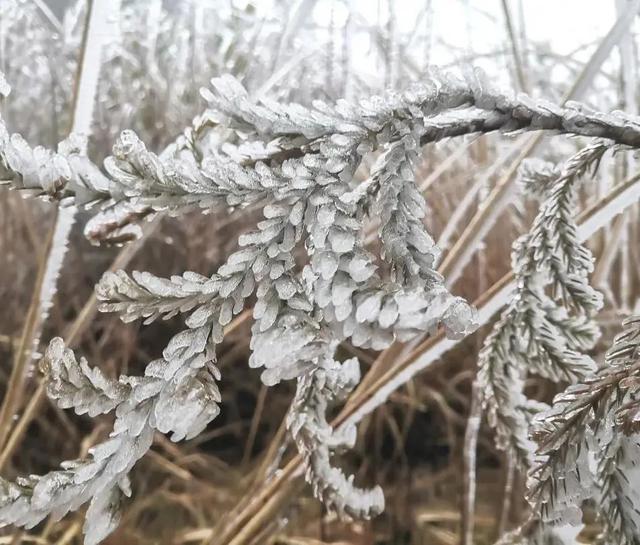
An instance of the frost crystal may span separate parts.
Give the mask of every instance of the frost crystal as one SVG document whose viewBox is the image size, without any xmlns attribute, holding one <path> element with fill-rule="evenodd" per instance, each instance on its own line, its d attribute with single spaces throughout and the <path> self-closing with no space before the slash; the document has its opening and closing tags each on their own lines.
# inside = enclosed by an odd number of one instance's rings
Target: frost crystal
<svg viewBox="0 0 640 545">
<path fill-rule="evenodd" d="M 0 179 L 9 186 L 94 210 L 84 232 L 92 242 L 124 243 L 140 235 L 139 222 L 163 211 L 230 209 L 259 204 L 265 218 L 238 240 L 239 247 L 210 278 L 191 272 L 166 279 L 144 272 L 106 274 L 95 289 L 103 311 L 119 312 L 125 321 L 185 315 L 185 329 L 171 338 L 160 358 L 148 363 L 143 376 L 110 379 L 73 356 L 58 339 L 52 341 L 43 365 L 49 381 L 48 392 L 59 405 L 87 414 L 115 411 L 114 430 L 106 441 L 95 446 L 87 459 L 67 462 L 50 474 L 0 482 L 0 523 L 33 526 L 48 515 L 59 516 L 88 502 L 86 542 L 96 543 L 116 527 L 121 498 L 130 494 L 128 473 L 149 448 L 156 430 L 176 441 L 196 437 L 219 412 L 218 372 L 215 352 L 226 327 L 254 295 L 250 366 L 261 369 L 265 385 L 296 379 L 296 395 L 286 422 L 307 467 L 307 478 L 316 496 L 341 515 L 373 517 L 385 505 L 380 487 L 359 488 L 332 462 L 337 452 L 354 444 L 356 431 L 352 426 L 334 429 L 327 420 L 327 407 L 341 400 L 360 381 L 357 360 L 335 361 L 336 347 L 343 342 L 378 350 L 442 327 L 449 337 L 463 337 L 476 329 L 476 312 L 466 301 L 449 293 L 435 268 L 440 254 L 424 224 L 425 203 L 415 184 L 414 170 L 424 144 L 474 132 L 548 130 L 607 138 L 620 145 L 639 145 L 640 125 L 624 114 L 601 114 L 573 105 L 561 108 L 495 90 L 475 71 L 460 79 L 435 73 L 431 80 L 401 92 L 350 103 L 314 103 L 312 108 L 253 100 L 239 82 L 229 76 L 214 79 L 202 93 L 210 108 L 161 155 L 150 151 L 134 131 L 122 131 L 101 170 L 69 142 L 56 152 L 32 146 L 0 122 Z M 518 294 L 490 338 L 481 360 L 481 376 L 494 399 L 489 411 L 502 445 L 528 461 L 532 444 L 523 432 L 540 407 L 521 394 L 526 360 L 535 372 L 553 379 L 581 379 L 593 363 L 581 352 L 593 342 L 596 332 L 588 318 L 600 301 L 585 280 L 591 266 L 590 254 L 578 244 L 571 212 L 575 181 L 607 148 L 601 143 L 576 156 L 554 180 L 530 234 L 517 246 Z M 363 244 L 363 223 L 375 213 L 380 219 L 381 256 L 374 256 Z M 357 169 L 376 158 L 370 179 L 358 184 Z M 292 256 L 297 248 L 305 251 L 308 258 L 300 270 Z M 379 258 L 387 262 L 389 274 L 375 265 Z M 557 304 L 560 298 L 574 311 L 570 314 Z"/>
</svg>

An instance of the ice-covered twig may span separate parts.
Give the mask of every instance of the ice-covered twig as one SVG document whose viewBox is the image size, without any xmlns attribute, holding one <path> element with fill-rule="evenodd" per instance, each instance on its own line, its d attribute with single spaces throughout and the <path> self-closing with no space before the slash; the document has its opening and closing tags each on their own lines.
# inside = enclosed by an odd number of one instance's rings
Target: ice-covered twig
<svg viewBox="0 0 640 545">
<path fill-rule="evenodd" d="M 218 179 L 240 180 L 247 190 L 257 191 L 262 196 L 273 194 L 268 187 L 260 187 L 252 177 L 253 169 L 243 170 L 247 166 L 282 164 L 288 159 L 315 155 L 325 146 L 349 141 L 358 142 L 348 152 L 361 156 L 380 146 L 380 134 L 388 144 L 408 139 L 395 125 L 396 120 L 410 121 L 418 131 L 414 136 L 413 148 L 450 137 L 479 132 L 514 132 L 542 130 L 610 139 L 619 144 L 637 147 L 640 143 L 640 126 L 637 119 L 618 112 L 607 114 L 593 111 L 578 103 L 569 103 L 564 107 L 494 90 L 480 72 L 472 72 L 465 79 L 435 72 L 430 82 L 416 85 L 402 93 L 393 93 L 352 104 L 344 102 L 336 107 L 317 102 L 312 109 L 297 105 L 283 106 L 269 101 L 253 102 L 243 88 L 229 76 L 214 81 L 215 91 L 203 93 L 212 107 L 205 124 L 230 124 L 240 132 L 253 125 L 254 135 L 244 135 L 245 142 L 235 148 L 232 156 L 249 158 L 233 165 L 223 156 L 213 157 L 199 165 L 189 160 L 193 155 L 169 154 L 161 160 L 147 151 L 135 134 L 124 132 L 114 147 L 113 159 L 106 160 L 105 166 L 110 175 L 107 180 L 94 166 L 76 164 L 64 156 L 42 149 L 33 150 L 17 135 L 9 136 L 3 124 L 0 151 L 0 165 L 4 171 L 3 178 L 15 187 L 34 190 L 56 198 L 72 198 L 76 204 L 101 202 L 105 207 L 89 230 L 89 234 L 99 237 L 101 223 L 120 225 L 123 215 L 129 224 L 156 211 L 167 209 L 174 210 L 191 205 L 206 207 L 221 204 L 235 206 L 246 202 L 237 200 L 237 187 L 217 183 Z M 39 169 L 27 167 L 36 161 Z"/>
<path fill-rule="evenodd" d="M 533 437 L 537 444 L 537 458 L 528 478 L 529 496 L 534 508 L 534 513 L 546 523 L 559 524 L 578 524 L 582 519 L 581 504 L 585 499 L 596 498 L 599 515 L 604 525 L 607 542 L 633 545 L 640 539 L 639 497 L 635 485 L 637 474 L 637 457 L 640 447 L 637 426 L 628 424 L 635 418 L 626 411 L 630 404 L 636 404 L 640 379 L 640 318 L 632 317 L 624 322 L 625 331 L 616 337 L 605 358 L 605 365 L 592 376 L 570 387 L 555 398 L 552 407 L 535 418 Z"/>
<path fill-rule="evenodd" d="M 590 318 L 602 305 L 601 295 L 589 286 L 587 276 L 593 266 L 593 259 L 588 249 L 579 242 L 573 211 L 577 180 L 597 164 L 609 147 L 598 141 L 571 158 L 548 186 L 546 197 L 529 233 L 520 238 L 514 245 L 513 259 L 516 281 L 516 289 L 512 302 L 503 312 L 500 319 L 487 339 L 479 357 L 479 377 L 485 394 L 484 403 L 488 409 L 490 422 L 496 429 L 499 447 L 509 451 L 521 466 L 528 467 L 531 459 L 532 446 L 528 436 L 529 422 L 541 405 L 528 400 L 523 393 L 526 373 L 533 372 L 556 381 L 574 381 L 584 377 L 596 366 L 585 353 L 597 339 L 599 333 Z"/>
</svg>

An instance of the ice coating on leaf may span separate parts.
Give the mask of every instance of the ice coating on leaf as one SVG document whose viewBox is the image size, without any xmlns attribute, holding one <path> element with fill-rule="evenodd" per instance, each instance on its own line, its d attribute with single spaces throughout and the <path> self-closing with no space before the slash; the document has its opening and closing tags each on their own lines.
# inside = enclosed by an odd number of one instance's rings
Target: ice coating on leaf
<svg viewBox="0 0 640 545">
<path fill-rule="evenodd" d="M 84 357 L 77 361 L 73 352 L 64 346 L 62 339 L 56 337 L 51 341 L 40 366 L 47 378 L 47 394 L 52 399 L 62 408 L 73 408 L 77 414 L 87 414 L 92 417 L 101 414 L 109 412 L 125 400 L 130 391 L 128 386 L 115 380 L 109 379 L 103 375 L 99 368 L 90 368 Z"/>
<path fill-rule="evenodd" d="M 414 138 L 405 137 L 402 141 L 393 144 L 377 161 L 373 168 L 372 177 L 380 186 L 376 208 L 381 218 L 380 236 L 383 244 L 383 256 L 393 263 L 395 277 L 401 282 L 414 282 L 417 277 L 427 281 L 439 278 L 434 269 L 439 258 L 439 250 L 423 225 L 426 204 L 415 184 L 413 170 L 419 156 L 415 148 L 415 141 L 419 136 L 419 128 L 409 129 L 417 132 Z"/>
<path fill-rule="evenodd" d="M 553 163 L 536 158 L 530 158 L 523 161 L 518 171 L 518 181 L 522 188 L 525 194 L 538 198 L 544 198 L 553 184 L 561 174 L 560 169 Z"/>
<path fill-rule="evenodd" d="M 255 289 L 257 297 L 252 332 L 250 365 L 263 368 L 262 381 L 268 385 L 297 377 L 299 389 L 320 379 L 329 340 L 350 339 L 355 345 L 383 349 L 396 339 L 405 340 L 443 324 L 448 335 L 461 336 L 475 328 L 475 312 L 463 301 L 451 295 L 434 269 L 438 252 L 420 220 L 424 215 L 424 202 L 414 185 L 410 165 L 401 158 L 390 166 L 404 182 L 397 195 L 402 197 L 400 222 L 409 221 L 401 234 L 410 246 L 410 255 L 421 272 L 405 284 L 406 276 L 397 274 L 390 282 L 376 273 L 375 257 L 361 247 L 363 216 L 367 212 L 369 193 L 363 192 L 352 199 L 345 199 L 362 152 L 370 152 L 374 147 L 362 141 L 370 136 L 352 120 L 332 128 L 333 117 L 323 114 L 308 122 L 301 117 L 307 112 L 299 108 L 292 112 L 274 104 L 253 104 L 238 84 L 225 77 L 214 84 L 216 94 L 204 94 L 245 131 L 255 129 L 257 149 L 268 149 L 267 132 L 274 131 L 283 145 L 287 138 L 321 138 L 308 144 L 311 153 L 299 158 L 255 163 L 254 167 L 240 170 L 225 166 L 238 179 L 259 189 L 268 187 L 275 200 L 265 205 L 257 230 L 242 235 L 238 241 L 242 249 L 232 255 L 210 280 L 190 295 L 179 279 L 168 281 L 140 275 L 105 278 L 99 291 L 103 310 L 117 310 L 132 318 L 192 311 L 187 323 L 195 328 L 212 314 L 225 326 Z M 124 133 L 107 168 L 120 182 L 123 192 L 143 196 L 148 189 L 159 190 L 168 183 L 169 164 L 149 153 L 133 134 Z M 383 502 L 379 488 L 366 493 L 352 487 L 340 471 L 328 465 L 328 453 L 309 460 L 309 477 L 319 496 L 341 511 L 365 514 L 377 511 Z M 403 135 L 403 149 L 413 154 L 408 162 L 415 160 L 418 139 L 424 127 L 421 112 L 413 122 L 417 134 L 408 137 L 389 111 L 383 108 L 381 122 L 373 122 L 374 112 L 368 112 L 368 125 L 380 131 L 375 145 L 383 145 L 386 139 Z M 306 439 L 347 446 L 353 438 L 353 429 L 338 436 L 325 427 L 326 422 Z M 302 282 L 296 278 L 291 251 L 304 239 L 311 265 L 303 269 Z M 155 414 L 155 420 L 166 420 L 165 432 L 172 426 L 170 398 L 157 407 L 167 407 L 167 413 Z M 204 177 L 219 180 L 224 162 L 209 163 Z M 174 179 L 184 188 L 185 181 L 194 181 L 202 173 L 194 172 Z M 393 182 L 381 176 L 376 183 L 382 189 Z M 304 428 L 292 425 L 294 435 Z M 209 176 L 215 169 L 219 176 Z"/>
<path fill-rule="evenodd" d="M 307 481 L 311 484 L 315 496 L 322 500 L 328 508 L 341 515 L 368 518 L 381 512 L 384 508 L 384 496 L 379 486 L 369 489 L 362 489 L 353 485 L 353 477 L 348 477 L 338 468 L 331 464 L 331 453 L 336 449 L 352 447 L 355 440 L 355 428 L 349 428 L 341 432 L 334 430 L 326 420 L 326 414 L 329 404 L 346 396 L 360 380 L 359 364 L 355 357 L 340 364 L 327 355 L 327 350 L 331 351 L 331 347 L 325 347 L 325 351 L 314 369 L 306 373 L 299 379 L 295 397 L 287 419 L 288 428 L 307 464 Z"/>
<path fill-rule="evenodd" d="M 120 487 L 116 485 L 106 492 L 93 498 L 87 511 L 86 520 L 83 529 L 85 536 L 85 545 L 96 545 L 116 529 L 119 524 L 121 517 L 120 506 L 122 494 Z"/>
<path fill-rule="evenodd" d="M 584 524 L 574 525 L 563 525 L 551 526 L 544 524 L 539 521 L 534 519 L 526 522 L 520 527 L 512 531 L 505 533 L 494 545 L 574 545 L 580 542 L 576 539 L 585 526 Z"/>
<path fill-rule="evenodd" d="M 597 479 L 594 473 L 594 460 L 590 450 L 595 440 L 590 433 L 581 438 L 575 438 L 566 444 L 561 460 L 550 464 L 543 448 L 539 450 L 540 457 L 535 462 L 532 470 L 529 475 L 531 490 L 535 490 L 538 500 L 536 508 L 542 521 L 549 524 L 579 526 L 582 522 L 581 505 L 583 501 L 593 497 L 597 489 Z M 537 414 L 532 425 L 534 436 L 538 437 L 554 432 L 554 425 L 558 419 L 557 407 Z"/>
<path fill-rule="evenodd" d="M 609 448 L 605 455 L 604 466 L 611 465 L 607 475 L 607 485 L 603 512 L 607 522 L 607 531 L 611 540 L 616 539 L 621 543 L 633 544 L 640 539 L 640 494 L 638 487 L 640 476 L 639 458 L 640 454 L 640 434 L 634 434 L 630 436 L 621 435 L 612 440 L 617 443 L 616 448 Z"/>
<path fill-rule="evenodd" d="M 78 413 L 97 414 L 115 409 L 116 418 L 110 438 L 90 449 L 87 459 L 64 462 L 59 469 L 41 477 L 35 476 L 12 483 L 0 479 L 0 518 L 3 522 L 32 527 L 48 515 L 59 517 L 91 500 L 85 528 L 87 543 L 97 543 L 116 527 L 119 519 L 117 508 L 120 489 L 129 494 L 128 475 L 135 464 L 150 448 L 155 429 L 173 433 L 174 440 L 195 436 L 218 414 L 220 397 L 217 385 L 220 375 L 212 360 L 212 323 L 175 335 L 165 351 L 165 359 L 152 362 L 147 366 L 144 377 L 121 376 L 118 381 L 107 379 L 97 368 L 91 369 L 84 359 L 77 361 L 72 351 L 66 348 L 61 339 L 53 339 L 41 364 L 48 381 L 47 392 L 61 407 L 74 407 Z"/>
<path fill-rule="evenodd" d="M 222 400 L 216 381 L 221 377 L 216 367 L 212 366 L 203 368 L 197 375 L 190 377 L 186 380 L 172 380 L 169 387 L 163 388 L 160 393 L 153 413 L 155 425 L 161 433 L 172 433 L 171 438 L 174 441 L 193 438 L 203 431 L 207 424 L 219 414 L 220 410 L 218 403 Z"/>
<path fill-rule="evenodd" d="M 146 272 L 135 271 L 130 275 L 123 271 L 106 272 L 96 287 L 96 296 L 101 302 L 99 309 L 104 312 L 119 312 L 123 321 L 128 322 L 143 317 L 148 324 L 158 317 L 169 318 L 178 313 L 183 313 L 197 309 L 202 311 L 203 307 L 219 289 L 218 278 L 209 278 L 187 272 L 182 276 L 174 276 L 169 279 L 161 278 Z"/>
<path fill-rule="evenodd" d="M 75 146 L 71 146 L 61 143 L 58 152 L 40 147 L 31 147 L 20 134 L 10 134 L 0 116 L 0 179 L 14 187 L 30 191 L 53 198 L 66 201 L 73 201 L 77 206 L 106 198 L 108 183 L 106 177 L 85 155 L 85 150 Z"/>
<path fill-rule="evenodd" d="M 312 362 L 318 358 L 321 352 L 315 342 L 317 333 L 309 327 L 300 326 L 293 315 L 282 318 L 277 326 L 269 329 L 266 333 L 254 334 L 251 341 L 252 354 L 249 361 L 250 367 L 265 367 L 261 378 L 266 385 L 271 386 L 281 381 L 294 378 L 312 366 Z"/>
<path fill-rule="evenodd" d="M 448 337 L 453 338 L 462 338 L 473 332 L 476 328 L 478 323 L 477 314 L 477 310 L 462 298 L 455 298 L 451 303 L 443 314 L 443 323 Z M 450 301 L 447 297 L 448 303 Z"/>
</svg>

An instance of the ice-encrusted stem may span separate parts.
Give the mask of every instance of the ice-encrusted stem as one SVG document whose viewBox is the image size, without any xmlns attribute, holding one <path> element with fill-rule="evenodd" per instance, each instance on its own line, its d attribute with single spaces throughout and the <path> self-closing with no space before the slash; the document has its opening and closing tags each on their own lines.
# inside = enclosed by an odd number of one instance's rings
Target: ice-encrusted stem
<svg viewBox="0 0 640 545">
<path fill-rule="evenodd" d="M 102 61 L 103 46 L 114 33 L 114 29 L 120 8 L 121 0 L 112 0 L 105 2 L 88 0 L 87 22 L 85 26 L 78 70 L 77 85 L 74 96 L 72 122 L 70 133 L 71 146 L 78 146 L 77 152 L 86 154 L 87 140 L 90 134 L 93 121 L 95 103 Z M 52 247 L 47 258 L 46 270 L 40 292 L 41 321 L 40 326 L 46 320 L 53 296 L 56 291 L 57 279 L 63 263 L 69 238 L 77 210 L 75 206 L 59 207 L 55 223 Z M 39 331 L 34 337 L 34 343 L 38 343 Z"/>
<path fill-rule="evenodd" d="M 47 252 L 40 267 L 22 334 L 20 345 L 15 357 L 7 391 L 0 409 L 0 448 L 5 445 L 10 429 L 10 424 L 31 359 L 31 347 L 37 347 L 42 326 L 47 317 L 51 302 L 56 290 L 57 279 L 65 256 L 68 240 L 74 220 L 76 209 L 73 205 L 69 207 L 59 207 L 54 227 L 47 246 Z M 89 135 L 93 117 L 93 109 L 100 71 L 102 46 L 109 32 L 109 25 L 112 15 L 118 13 L 120 0 L 104 2 L 90 0 L 79 63 L 77 85 L 74 101 L 71 135 Z M 83 140 L 72 137 L 73 145 L 82 144 Z"/>
<path fill-rule="evenodd" d="M 463 469 L 464 489 L 462 503 L 462 525 L 460 545 L 473 545 L 477 484 L 476 477 L 477 449 L 478 437 L 482 415 L 482 397 L 478 381 L 474 380 L 471 391 L 471 401 L 464 438 L 463 457 Z"/>
</svg>

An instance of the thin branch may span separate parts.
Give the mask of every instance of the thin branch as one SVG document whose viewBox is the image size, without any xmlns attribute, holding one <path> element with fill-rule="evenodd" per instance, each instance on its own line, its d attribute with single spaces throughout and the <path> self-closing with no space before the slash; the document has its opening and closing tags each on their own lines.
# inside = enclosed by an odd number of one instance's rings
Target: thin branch
<svg viewBox="0 0 640 545">
<path fill-rule="evenodd" d="M 453 284 L 462 273 L 466 265 L 476 249 L 489 231 L 502 210 L 507 206 L 513 194 L 513 179 L 522 160 L 531 154 L 538 144 L 542 136 L 538 134 L 527 140 L 520 148 L 520 153 L 497 183 L 485 202 L 469 222 L 467 226 L 441 264 L 439 272 L 445 276 L 449 285 Z M 622 14 L 602 41 L 562 101 L 563 104 L 570 100 L 579 100 L 583 95 L 613 48 L 629 29 L 633 17 L 637 12 L 640 5 L 640 0 L 635 0 L 629 4 L 626 12 Z"/>
<path fill-rule="evenodd" d="M 460 543 L 462 545 L 474 545 L 474 529 L 476 486 L 476 456 L 478 437 L 481 422 L 482 412 L 482 394 L 480 386 L 476 379 L 472 385 L 471 402 L 464 439 L 463 454 L 463 471 L 464 489 L 462 511 L 462 525 Z"/>
</svg>

